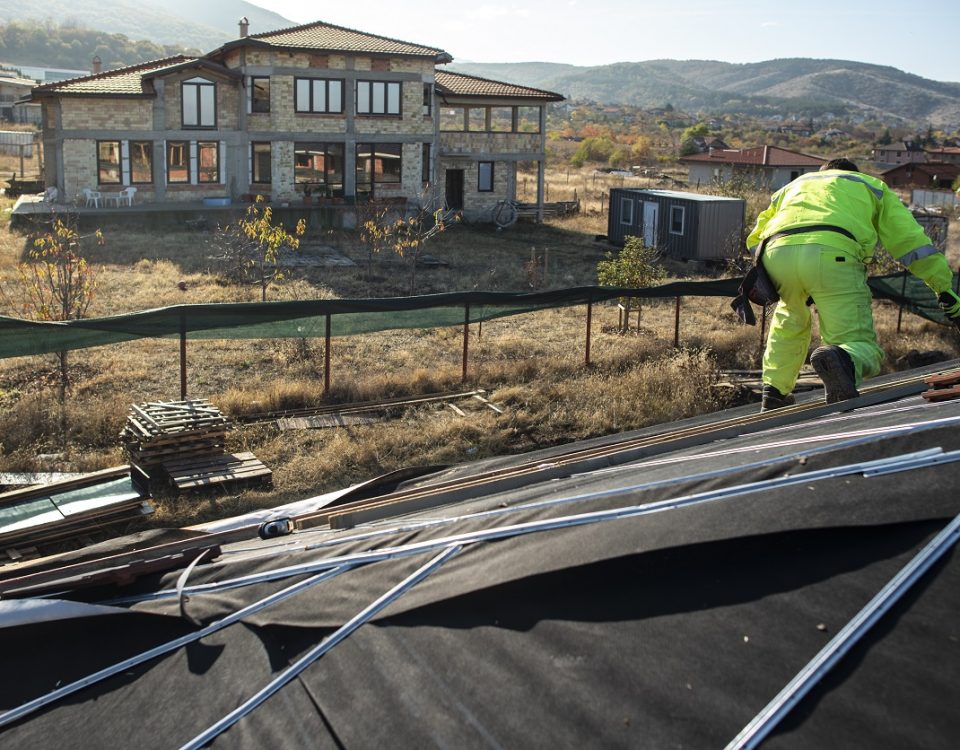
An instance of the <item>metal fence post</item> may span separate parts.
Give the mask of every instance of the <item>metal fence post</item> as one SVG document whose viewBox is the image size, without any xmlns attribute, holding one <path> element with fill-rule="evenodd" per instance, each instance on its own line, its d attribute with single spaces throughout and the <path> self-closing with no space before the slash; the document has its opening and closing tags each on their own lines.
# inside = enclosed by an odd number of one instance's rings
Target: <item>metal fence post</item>
<svg viewBox="0 0 960 750">
<path fill-rule="evenodd" d="M 585 358 L 585 366 L 590 367 L 591 335 L 592 311 L 592 300 L 588 299 L 587 306 L 586 329 Z"/>
<path fill-rule="evenodd" d="M 183 313 L 180 314 L 180 400 L 184 402 L 187 398 L 186 351 L 186 315 Z"/>
<path fill-rule="evenodd" d="M 466 383 L 467 379 L 468 343 L 469 345 L 469 319 L 470 306 L 468 302 L 465 306 L 465 312 L 463 338 L 462 372 L 462 382 Z"/>
<path fill-rule="evenodd" d="M 331 352 L 331 315 L 327 313 L 325 323 L 325 341 L 324 364 L 324 385 L 323 396 L 326 397 L 330 389 L 330 374 Z"/>
<path fill-rule="evenodd" d="M 674 343 L 674 348 L 679 349 L 680 314 L 681 306 L 681 297 L 676 295 L 675 302 L 675 320 Z"/>
</svg>

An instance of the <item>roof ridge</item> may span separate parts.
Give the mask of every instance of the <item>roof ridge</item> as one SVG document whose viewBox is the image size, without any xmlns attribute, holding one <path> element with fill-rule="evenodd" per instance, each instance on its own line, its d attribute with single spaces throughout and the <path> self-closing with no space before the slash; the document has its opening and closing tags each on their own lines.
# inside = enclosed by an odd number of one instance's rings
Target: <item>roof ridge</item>
<svg viewBox="0 0 960 750">
<path fill-rule="evenodd" d="M 267 37 L 308 30 L 319 27 L 352 33 L 405 45 L 417 47 L 438 52 L 446 52 L 441 48 L 373 33 L 318 20 L 307 23 L 251 35 L 246 38 L 267 41 Z M 240 38 L 235 42 L 241 42 L 244 38 Z"/>
<path fill-rule="evenodd" d="M 435 74 L 440 74 L 457 76 L 483 82 L 524 89 L 550 95 L 556 95 L 556 92 L 551 91 L 517 83 L 463 73 L 456 71 L 442 70 L 438 69 Z"/>
</svg>

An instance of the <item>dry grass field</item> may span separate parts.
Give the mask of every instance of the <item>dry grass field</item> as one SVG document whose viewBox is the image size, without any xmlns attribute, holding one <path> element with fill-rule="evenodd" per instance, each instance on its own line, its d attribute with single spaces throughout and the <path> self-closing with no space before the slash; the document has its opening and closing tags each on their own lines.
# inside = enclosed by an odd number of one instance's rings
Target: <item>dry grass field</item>
<svg viewBox="0 0 960 750">
<path fill-rule="evenodd" d="M 724 298 L 684 299 L 679 349 L 674 349 L 674 301 L 648 301 L 628 334 L 618 333 L 616 305 L 595 306 L 590 367 L 584 365 L 586 308 L 560 309 L 496 320 L 471 329 L 467 384 L 461 383 L 462 328 L 415 329 L 337 338 L 332 342 L 332 392 L 323 397 L 323 340 L 282 340 L 189 342 L 188 396 L 206 398 L 231 415 L 482 387 L 504 412 L 501 416 L 477 403 L 462 416 L 441 405 L 402 409 L 385 422 L 332 429 L 279 431 L 274 425 L 241 426 L 229 434 L 228 450 L 250 450 L 274 471 L 274 489 L 159 499 L 151 525 L 182 525 L 312 496 L 406 466 L 447 464 L 527 450 L 677 419 L 731 405 L 730 390 L 715 388 L 724 369 L 756 369 L 761 345 L 758 329 L 738 325 Z M 131 403 L 179 398 L 179 348 L 176 340 L 142 340 L 70 353 L 71 387 L 65 409 L 67 433 L 62 434 L 54 356 L 0 360 L 0 471 L 86 471 L 125 463 L 117 438 Z M 610 248 L 595 237 L 607 231 L 599 203 L 585 202 L 582 214 L 543 225 L 520 223 L 500 233 L 490 226 L 455 225 L 430 243 L 425 252 L 445 265 L 417 269 L 417 294 L 469 290 L 519 291 L 596 284 L 596 265 Z M 101 316 L 181 303 L 257 301 L 260 288 L 234 284 L 220 277 L 204 231 L 175 231 L 147 234 L 131 230 L 108 232 L 104 246 L 88 243 L 87 256 L 98 272 L 98 290 L 88 315 Z M 269 289 L 269 299 L 348 298 L 410 294 L 408 259 L 378 256 L 368 274 L 365 250 L 352 232 L 331 232 L 307 238 L 301 253 L 322 242 L 358 262 L 356 267 L 298 267 Z M 896 335 L 897 308 L 877 303 L 876 318 L 891 369 L 905 352 L 937 349 L 956 357 L 955 333 L 909 315 Z M 0 229 L 0 276 L 7 276 L 26 251 L 25 237 Z M 705 273 L 692 263 L 668 266 L 668 280 Z M 950 251 L 951 263 L 960 259 L 960 229 L 954 221 Z M 539 260 L 538 273 L 530 273 L 531 256 Z M 11 201 L 0 198 L 0 207 L 9 211 Z M 551 184 L 566 177 L 552 174 Z"/>
</svg>

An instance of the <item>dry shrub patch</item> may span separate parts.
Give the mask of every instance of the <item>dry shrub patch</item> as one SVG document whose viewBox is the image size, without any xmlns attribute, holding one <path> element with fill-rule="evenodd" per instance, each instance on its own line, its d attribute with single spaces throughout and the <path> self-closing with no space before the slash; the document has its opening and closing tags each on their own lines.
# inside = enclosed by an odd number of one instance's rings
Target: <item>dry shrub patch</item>
<svg viewBox="0 0 960 750">
<path fill-rule="evenodd" d="M 337 429 L 281 432 L 273 425 L 244 425 L 229 433 L 228 450 L 250 450 L 274 470 L 274 489 L 159 499 L 153 525 L 185 525 L 323 493 L 408 465 L 442 465 L 543 447 L 679 419 L 728 406 L 715 387 L 722 369 L 757 369 L 761 344 L 759 329 L 737 325 L 726 299 L 687 298 L 682 301 L 679 351 L 674 348 L 674 300 L 644 300 L 639 326 L 633 314 L 630 331 L 620 334 L 616 305 L 594 305 L 590 368 L 584 364 L 586 314 L 583 306 L 538 312 L 471 325 L 467 383 L 461 383 L 463 337 L 461 327 L 388 331 L 334 339 L 331 351 L 331 393 L 323 394 L 324 341 L 318 339 L 190 341 L 187 358 L 189 396 L 209 399 L 229 414 L 239 416 L 270 411 L 480 388 L 505 409 L 503 416 L 470 401 L 464 418 L 441 404 L 394 410 L 388 421 Z M 0 360 L 0 471 L 55 470 L 87 471 L 123 463 L 117 439 L 130 403 L 179 397 L 179 346 L 176 339 L 134 341 L 73 352 L 65 436 L 54 388 L 57 361 L 51 356 Z M 540 226 L 521 223 L 502 233 L 488 226 L 457 225 L 432 240 L 426 254 L 446 264 L 417 270 L 417 293 L 469 290 L 530 291 L 532 282 L 551 288 L 596 284 L 596 264 L 610 248 L 594 236 L 606 232 L 606 218 L 592 200 L 581 215 Z M 105 246 L 92 248 L 101 284 L 89 314 L 108 315 L 180 303 L 255 301 L 258 288 L 224 282 L 209 258 L 203 232 L 138 233 L 132 230 L 107 234 Z M 406 259 L 378 256 L 373 275 L 365 272 L 366 253 L 352 232 L 328 232 L 304 239 L 304 247 L 326 244 L 357 262 L 357 267 L 298 267 L 268 292 L 269 299 L 342 298 L 407 294 Z M 896 306 L 875 304 L 877 329 L 888 354 L 887 371 L 908 352 L 938 350 L 956 356 L 957 333 L 905 314 L 900 335 L 896 334 Z M 0 277 L 21 258 L 25 245 L 23 236 L 0 230 Z M 693 264 L 665 263 L 669 281 L 705 273 Z M 949 258 L 955 266 L 960 254 L 960 228 L 953 222 Z M 540 264 L 537 274 L 528 273 L 531 256 Z M 552 190 L 550 200 L 566 199 Z M 57 454 L 43 462 L 38 454 Z"/>
</svg>

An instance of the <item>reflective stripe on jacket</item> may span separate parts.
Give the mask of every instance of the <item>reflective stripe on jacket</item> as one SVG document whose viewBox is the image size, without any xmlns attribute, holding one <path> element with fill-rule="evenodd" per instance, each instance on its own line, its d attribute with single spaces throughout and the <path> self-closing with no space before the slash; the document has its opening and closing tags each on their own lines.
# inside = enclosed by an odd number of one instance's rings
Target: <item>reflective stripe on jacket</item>
<svg viewBox="0 0 960 750">
<path fill-rule="evenodd" d="M 757 223 L 747 240 L 747 246 L 753 251 L 763 239 L 788 228 L 807 225 L 827 224 L 844 228 L 856 237 L 856 242 L 836 232 L 823 231 L 799 234 L 777 239 L 776 245 L 815 243 L 839 248 L 867 262 L 879 241 L 891 256 L 906 266 L 937 251 L 915 218 L 883 181 L 865 174 L 842 170 L 828 170 L 801 175 L 772 195 L 770 206 L 758 216 Z"/>
</svg>

